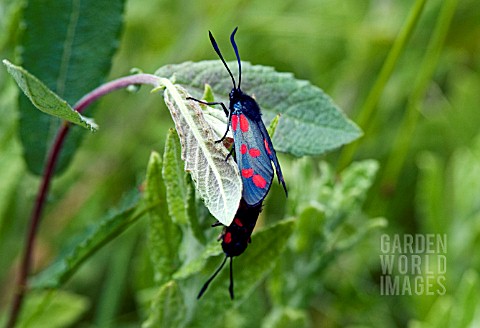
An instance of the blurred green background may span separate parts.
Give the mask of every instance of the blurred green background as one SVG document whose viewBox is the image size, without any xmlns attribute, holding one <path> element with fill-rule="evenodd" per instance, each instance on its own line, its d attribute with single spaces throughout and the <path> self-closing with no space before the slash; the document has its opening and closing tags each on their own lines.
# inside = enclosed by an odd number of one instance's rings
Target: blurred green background
<svg viewBox="0 0 480 328">
<path fill-rule="evenodd" d="M 339 171 L 352 160 L 376 159 L 380 166 L 376 181 L 368 193 L 364 210 L 371 217 L 385 217 L 389 226 L 339 258 L 327 270 L 322 278 L 323 292 L 311 309 L 311 322 L 314 327 L 359 326 L 396 327 L 437 326 L 476 327 L 480 321 L 480 309 L 478 296 L 480 261 L 477 251 L 480 245 L 480 109 L 480 1 L 431 0 L 426 2 L 417 25 L 400 56 L 371 116 L 364 122 L 358 122 L 388 54 L 416 1 L 388 0 L 223 1 L 166 1 L 138 0 L 126 2 L 124 29 L 109 79 L 127 75 L 133 66 L 150 73 L 166 64 L 217 58 L 209 43 L 207 31 L 213 32 L 227 58 L 234 58 L 226 40 L 235 26 L 239 26 L 237 38 L 243 61 L 275 67 L 277 71 L 292 72 L 297 78 L 308 80 L 328 93 L 353 121 L 360 123 L 365 134 L 355 146 L 352 159 L 345 148 L 312 161 L 326 160 Z M 163 149 L 166 132 L 173 124 L 161 99 L 144 88 L 135 94 L 119 91 L 102 99 L 96 108 L 94 116 L 101 129 L 98 133 L 88 134 L 67 172 L 55 180 L 37 246 L 35 267 L 44 267 L 56 256 L 59 247 L 81 227 L 99 217 L 118 202 L 124 192 L 141 183 L 150 151 Z M 3 67 L 0 71 L 0 290 L 0 305 L 6 308 L 12 292 L 9 288 L 14 277 L 25 229 L 39 182 L 38 178 L 27 172 L 16 130 L 18 117 L 15 108 L 17 89 Z M 390 234 L 446 233 L 448 240 L 446 296 L 412 295 L 380 296 L 380 233 Z M 141 232 L 139 228 L 132 230 L 101 251 L 89 265 L 84 266 L 70 284 L 92 298 L 108 287 L 110 271 L 122 266 L 122 261 L 108 260 L 112 250 L 128 259 L 139 247 L 135 240 Z M 0 55 L 15 62 L 17 50 L 15 46 L 20 6 L 17 2 L 2 0 L 0 4 Z M 119 278 L 126 282 L 115 317 L 119 323 L 133 321 L 135 302 L 132 291 L 147 283 L 131 272 Z M 296 178 L 289 169 L 299 159 L 281 156 L 288 183 L 295 184 Z M 266 204 L 271 213 L 283 200 L 283 195 L 275 189 Z M 439 48 L 429 49 L 435 29 L 446 31 Z M 447 4 L 453 9 L 451 22 L 441 18 Z M 99 306 L 88 312 L 94 319 Z M 136 261 L 147 261 L 138 256 Z"/>
</svg>

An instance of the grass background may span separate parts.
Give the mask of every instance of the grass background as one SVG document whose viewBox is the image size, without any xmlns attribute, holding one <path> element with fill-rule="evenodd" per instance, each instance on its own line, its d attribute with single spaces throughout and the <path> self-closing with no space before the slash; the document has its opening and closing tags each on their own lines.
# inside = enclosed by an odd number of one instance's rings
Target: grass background
<svg viewBox="0 0 480 328">
<path fill-rule="evenodd" d="M 352 160 L 375 159 L 381 164 L 375 183 L 368 193 L 364 211 L 371 217 L 382 216 L 388 220 L 387 234 L 446 233 L 448 238 L 447 271 L 447 294 L 443 296 L 380 296 L 378 284 L 381 271 L 379 238 L 374 237 L 338 258 L 322 277 L 323 292 L 310 310 L 312 325 L 329 327 L 362 325 L 383 327 L 432 325 L 473 326 L 480 321 L 480 310 L 477 295 L 480 258 L 477 254 L 480 240 L 480 144 L 478 124 L 480 120 L 480 3 L 474 0 L 454 1 L 427 0 L 419 20 L 403 51 L 394 63 L 393 70 L 368 119 L 362 118 L 388 54 L 417 1 L 331 1 L 327 0 L 285 1 L 142 1 L 127 1 L 124 30 L 109 79 L 126 75 L 133 66 L 150 73 L 166 64 L 217 58 L 208 41 L 207 31 L 212 30 L 227 59 L 234 56 L 228 49 L 228 37 L 235 26 L 239 26 L 237 40 L 243 60 L 274 67 L 279 71 L 293 72 L 297 78 L 308 80 L 324 89 L 347 114 L 364 129 L 365 135 L 353 148 L 348 147 L 313 160 L 324 159 L 339 171 Z M 50 263 L 62 245 L 78 231 L 118 202 L 124 192 L 142 181 L 150 151 L 163 149 L 167 128 L 174 126 L 161 100 L 144 89 L 137 93 L 118 92 L 103 99 L 95 110 L 95 118 L 102 128 L 100 133 L 87 135 L 67 172 L 55 180 L 37 247 L 35 264 L 38 269 Z M 0 143 L 0 239 L 2 253 L 0 257 L 0 305 L 7 306 L 24 231 L 39 180 L 27 172 L 16 132 L 18 117 L 15 109 L 16 88 L 4 70 L 0 71 L 1 104 Z M 148 284 L 148 278 L 134 272 L 146 258 L 139 256 L 141 227 L 136 227 L 97 254 L 69 283 L 67 288 L 81 291 L 93 304 L 83 322 L 128 324 L 137 320 L 135 292 Z M 19 5 L 10 1 L 0 1 L 0 52 L 3 58 L 14 58 Z M 284 200 L 276 188 L 267 201 L 270 214 Z M 282 155 L 281 164 L 288 169 L 297 159 Z M 127 271 L 124 264 L 134 253 L 136 262 Z M 112 295 L 106 303 L 93 301 L 102 294 Z M 126 283 L 123 289 L 112 293 L 118 281 Z M 294 185 L 297 178 L 287 171 L 288 183 Z"/>
</svg>

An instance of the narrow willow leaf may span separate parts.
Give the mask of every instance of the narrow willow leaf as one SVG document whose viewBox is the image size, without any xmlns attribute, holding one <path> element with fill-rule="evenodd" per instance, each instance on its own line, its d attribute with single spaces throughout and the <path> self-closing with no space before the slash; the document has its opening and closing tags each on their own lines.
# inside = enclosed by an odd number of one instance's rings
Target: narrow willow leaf
<svg viewBox="0 0 480 328">
<path fill-rule="evenodd" d="M 94 131 L 98 129 L 98 126 L 92 121 L 94 120 L 85 117 L 68 105 L 69 104 L 52 91 L 34 76 L 22 67 L 14 65 L 6 60 L 2 60 L 8 71 L 15 80 L 20 88 L 36 108 L 45 113 L 49 114 L 91 130 Z"/>
<path fill-rule="evenodd" d="M 162 79 L 162 83 L 166 88 L 164 95 L 165 100 L 175 124 L 182 147 L 182 158 L 185 162 L 185 171 L 190 172 L 198 193 L 213 216 L 221 223 L 228 226 L 232 222 L 240 201 L 242 189 L 242 184 L 237 165 L 231 156 L 227 159 L 228 151 L 221 143 L 215 143 L 216 137 L 211 127 L 205 120 L 202 110 L 197 102 L 186 100 L 189 95 L 181 86 L 173 85 L 168 79 Z"/>
<path fill-rule="evenodd" d="M 181 148 L 180 141 L 177 134 L 174 129 L 170 129 L 167 138 L 164 153 L 162 175 L 165 182 L 168 208 L 170 216 L 175 223 L 185 225 L 189 220 L 189 213 L 188 209 L 189 203 L 189 185 L 187 182 L 186 174 L 183 168 L 183 162 L 181 159 Z"/>
<path fill-rule="evenodd" d="M 118 48 L 120 34 L 123 23 L 124 0 L 93 0 L 71 1 L 43 0 L 41 1 L 26 1 L 22 11 L 21 23 L 22 29 L 19 41 L 21 65 L 40 80 L 51 90 L 71 105 L 103 82 L 110 69 L 114 52 Z M 63 121 L 57 118 L 45 115 L 36 110 L 27 98 L 20 94 L 19 99 L 19 132 L 26 162 L 30 171 L 36 174 L 42 174 L 46 155 Z M 68 164 L 85 134 L 83 130 L 74 125 L 71 130 L 60 155 L 55 174 L 61 172 Z M 89 115 L 91 107 L 81 114 Z"/>
<path fill-rule="evenodd" d="M 162 177 L 162 164 L 161 159 L 158 153 L 152 151 L 147 170 L 145 197 L 149 218 L 149 245 L 150 255 L 154 268 L 155 280 L 159 285 L 171 279 L 171 275 L 178 269 L 178 265 L 178 249 L 180 245 L 182 236 L 179 228 L 168 215 L 167 206 L 165 196 L 165 186 Z"/>
<path fill-rule="evenodd" d="M 254 66 L 247 62 L 242 62 L 242 90 L 246 93 L 254 96 L 261 108 L 267 126 L 276 114 L 281 114 L 279 125 L 273 140 L 276 150 L 290 153 L 297 156 L 322 154 L 355 140 L 361 135 L 360 129 L 342 113 L 338 106 L 333 103 L 332 99 L 319 88 L 305 81 L 295 79 L 292 74 L 276 72 L 272 67 Z M 217 97 L 217 101 L 224 101 L 228 106 L 228 94 L 232 87 L 231 80 L 223 65 L 218 61 L 203 61 L 196 63 L 189 62 L 176 65 L 168 65 L 160 68 L 155 74 L 159 76 L 167 77 L 174 76 L 176 83 L 183 85 L 194 97 L 200 97 L 204 91 L 204 84 L 208 83 Z M 230 62 L 229 66 L 236 75 L 237 62 Z"/>
<path fill-rule="evenodd" d="M 99 223 L 89 228 L 81 235 L 74 240 L 78 241 L 67 249 L 53 264 L 33 278 L 30 285 L 33 288 L 58 288 L 69 278 L 76 272 L 80 265 L 89 258 L 104 245 L 124 231 L 144 215 L 144 211 L 136 212 L 140 197 L 138 191 L 135 190 L 125 198 L 120 209 L 116 210 L 99 221 Z"/>
<path fill-rule="evenodd" d="M 162 286 L 152 302 L 149 315 L 148 320 L 143 323 L 142 328 L 159 327 L 182 327 L 181 323 L 185 320 L 185 314 L 186 310 L 182 294 L 176 282 L 174 281 L 169 281 Z"/>
</svg>

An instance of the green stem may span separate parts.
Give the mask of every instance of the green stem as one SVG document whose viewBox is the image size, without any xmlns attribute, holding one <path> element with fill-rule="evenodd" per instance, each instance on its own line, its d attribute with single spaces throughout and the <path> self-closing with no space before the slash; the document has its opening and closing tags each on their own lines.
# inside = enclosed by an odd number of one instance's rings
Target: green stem
<svg viewBox="0 0 480 328">
<path fill-rule="evenodd" d="M 371 128 L 371 123 L 375 114 L 375 109 L 389 79 L 392 74 L 401 54 L 414 31 L 427 0 L 417 0 L 410 12 L 405 24 L 402 28 L 391 49 L 388 55 L 376 81 L 367 97 L 365 102 L 362 107 L 356 120 L 357 124 L 363 129 L 366 136 Z M 338 169 L 341 170 L 350 164 L 359 145 L 359 140 L 345 147 L 342 152 L 338 164 Z"/>
<path fill-rule="evenodd" d="M 25 296 L 27 292 L 27 282 L 28 276 L 31 270 L 35 241 L 40 224 L 49 189 L 54 175 L 55 168 L 65 141 L 70 131 L 70 126 L 66 121 L 60 128 L 54 141 L 49 151 L 44 171 L 30 219 L 25 241 L 25 246 L 15 286 L 13 299 L 9 317 L 5 327 L 10 328 L 15 326 L 19 317 Z M 112 81 L 101 86 L 86 95 L 75 104 L 74 109 L 79 112 L 81 112 L 99 98 L 113 91 L 127 87 L 131 85 L 148 84 L 158 88 L 159 82 L 159 77 L 149 74 L 137 74 Z"/>
</svg>

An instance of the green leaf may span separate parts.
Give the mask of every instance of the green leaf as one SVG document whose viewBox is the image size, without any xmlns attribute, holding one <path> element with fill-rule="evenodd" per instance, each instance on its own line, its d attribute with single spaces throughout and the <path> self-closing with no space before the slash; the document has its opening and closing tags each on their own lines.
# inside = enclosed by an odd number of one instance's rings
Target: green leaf
<svg viewBox="0 0 480 328">
<path fill-rule="evenodd" d="M 345 248 L 351 242 L 358 242 L 369 230 L 385 226 L 387 222 L 381 218 L 367 221 L 360 224 L 356 223 L 351 227 L 346 223 L 354 217 L 364 217 L 361 212 L 361 208 L 364 202 L 370 188 L 374 181 L 376 173 L 378 169 L 378 163 L 374 160 L 365 160 L 360 162 L 354 162 L 342 172 L 340 178 L 331 170 L 329 170 L 329 181 L 320 195 L 319 200 L 325 210 L 327 218 L 325 228 L 325 232 L 332 242 L 336 242 L 336 239 L 343 239 L 342 242 Z M 341 244 L 336 244 L 339 249 Z"/>
<path fill-rule="evenodd" d="M 168 215 L 167 206 L 165 196 L 165 186 L 162 177 L 162 166 L 161 159 L 158 153 L 152 152 L 147 169 L 147 173 L 145 197 L 146 204 L 148 208 L 149 222 L 149 245 L 150 255 L 153 264 L 156 282 L 161 284 L 171 279 L 172 274 L 176 271 L 179 265 L 178 251 L 182 237 L 180 229 L 172 220 Z"/>
<path fill-rule="evenodd" d="M 382 228 L 386 228 L 388 225 L 388 221 L 384 218 L 380 217 L 378 218 L 374 218 L 370 219 L 362 224 L 362 225 L 357 227 L 357 228 L 352 235 L 338 242 L 335 246 L 335 252 L 345 252 L 351 249 L 358 244 L 367 237 L 374 231 Z"/>
<path fill-rule="evenodd" d="M 279 122 L 280 116 L 281 115 L 276 115 L 271 121 L 268 127 L 267 126 L 267 131 L 270 137 L 272 138 L 274 135 Z"/>
<path fill-rule="evenodd" d="M 296 220 L 296 228 L 291 240 L 289 247 L 274 270 L 271 278 L 268 282 L 272 302 L 278 305 L 284 306 L 288 305 L 294 308 L 303 308 L 309 301 L 309 297 L 317 291 L 321 282 L 318 276 L 320 270 L 325 269 L 325 256 L 328 251 L 326 248 L 326 238 L 323 232 L 325 222 L 325 214 L 318 208 L 311 206 L 307 206 L 298 216 Z"/>
<path fill-rule="evenodd" d="M 480 286 L 478 273 L 474 269 L 470 269 L 465 272 L 456 291 L 454 307 L 453 306 L 450 318 L 450 327 L 466 327 L 464 328 L 475 326 L 478 319 L 478 311 L 480 298 L 478 294 L 478 289 Z"/>
<path fill-rule="evenodd" d="M 455 295 L 442 295 L 436 299 L 426 316 L 424 321 L 413 321 L 409 322 L 409 328 L 460 327 L 474 327 L 478 321 L 478 307 L 479 301 L 478 290 L 480 286 L 478 272 L 473 269 L 468 269 L 462 276 L 460 282 L 455 288 Z M 447 285 L 447 290 L 449 289 L 449 285 Z"/>
<path fill-rule="evenodd" d="M 213 91 L 210 85 L 209 84 L 205 84 L 204 93 L 201 99 L 205 100 L 207 102 L 213 102 L 215 101 Z"/>
<path fill-rule="evenodd" d="M 14 65 L 6 60 L 2 60 L 8 71 L 15 80 L 20 88 L 36 108 L 43 112 L 94 131 L 98 129 L 98 126 L 90 119 L 83 116 L 68 105 L 69 104 L 52 91 L 34 76 L 22 67 Z"/>
<path fill-rule="evenodd" d="M 296 253 L 303 254 L 314 248 L 318 252 L 323 249 L 325 241 L 325 236 L 321 232 L 323 231 L 325 223 L 325 214 L 318 208 L 314 206 L 307 206 L 300 214 L 297 219 L 297 229 L 296 233 L 292 238 L 292 247 Z"/>
<path fill-rule="evenodd" d="M 197 102 L 185 99 L 190 96 L 181 86 L 173 85 L 168 79 L 162 79 L 162 83 L 166 88 L 164 95 L 165 101 L 175 123 L 176 129 L 179 136 L 182 148 L 182 158 L 185 162 L 185 171 L 190 172 L 198 193 L 211 213 L 218 221 L 227 226 L 232 222 L 240 201 L 242 190 L 242 184 L 237 165 L 232 157 L 227 158 L 229 152 L 223 145 L 215 142 L 216 138 L 211 126 L 206 121 L 202 110 Z"/>
<path fill-rule="evenodd" d="M 80 265 L 89 258 L 104 245 L 124 231 L 144 215 L 144 211 L 136 212 L 139 201 L 139 192 L 135 189 L 132 193 L 125 198 L 120 209 L 114 211 L 99 221 L 99 223 L 89 228 L 82 234 L 76 238 L 74 243 L 62 254 L 57 258 L 53 264 L 33 278 L 30 285 L 33 288 L 58 288 L 69 278 L 76 272 Z"/>
<path fill-rule="evenodd" d="M 431 152 L 424 152 L 418 157 L 417 162 L 419 169 L 419 176 L 417 185 L 416 200 L 416 207 L 422 218 L 419 222 L 424 232 L 446 233 L 448 228 L 451 215 L 448 209 L 449 200 L 452 199 L 446 195 L 444 169 L 444 164 L 440 158 Z"/>
<path fill-rule="evenodd" d="M 437 298 L 431 307 L 430 310 L 426 316 L 424 321 L 411 320 L 408 324 L 408 328 L 434 328 L 436 327 L 441 328 L 446 326 L 444 325 L 450 321 L 452 307 L 455 302 L 454 297 L 447 295 L 443 295 Z"/>
<path fill-rule="evenodd" d="M 4 255 L 0 259 L 0 267 L 6 268 L 9 266 L 4 261 L 11 260 L 11 257 L 15 258 L 16 255 L 10 253 L 11 256 L 7 256 L 11 247 L 8 242 L 8 232 L 12 227 L 12 216 L 8 213 L 9 207 L 13 204 L 18 204 L 18 201 L 16 191 L 19 190 L 19 182 L 23 180 L 26 173 L 20 154 L 19 144 L 16 141 L 12 133 L 9 138 L 5 138 L 1 144 L 0 142 L 0 153 L 2 158 L 0 160 L 0 181 L 3 181 L 0 185 L 0 209 L 0 253 Z M 16 243 L 18 237 L 15 235 L 11 235 L 11 242 Z"/>
<path fill-rule="evenodd" d="M 43 291 L 29 292 L 26 297 L 24 305 L 16 327 L 19 328 L 43 328 L 70 327 L 74 325 L 89 308 L 89 302 L 86 297 L 63 291 Z M 2 324 L 2 320 L 0 320 L 0 324 Z"/>
<path fill-rule="evenodd" d="M 188 187 L 189 192 L 188 197 L 188 207 L 187 205 L 188 213 L 189 225 L 191 229 L 192 236 L 203 245 L 207 242 L 204 233 L 206 228 L 208 228 L 204 226 L 207 225 L 210 227 L 212 219 L 213 219 L 211 214 L 205 206 L 201 199 L 196 197 L 194 183 L 190 175 L 186 175 L 186 183 Z"/>
<path fill-rule="evenodd" d="M 307 312 L 303 310 L 286 307 L 277 307 L 267 316 L 262 324 L 262 327 L 277 328 L 292 328 L 311 327 L 311 323 Z"/>
<path fill-rule="evenodd" d="M 261 108 L 267 126 L 276 114 L 281 113 L 279 126 L 273 140 L 276 150 L 289 153 L 297 156 L 322 154 L 355 140 L 361 135 L 361 131 L 353 122 L 349 120 L 325 93 L 319 88 L 305 81 L 295 79 L 292 74 L 276 72 L 272 67 L 254 66 L 247 62 L 242 62 L 242 89 L 245 93 L 255 96 Z M 174 76 L 176 83 L 183 85 L 190 93 L 196 97 L 202 96 L 205 83 L 209 83 L 216 94 L 217 101 L 227 102 L 229 92 L 232 87 L 231 80 L 223 65 L 218 61 L 203 61 L 196 63 L 189 62 L 175 65 L 168 65 L 160 68 L 155 74 L 164 77 Z M 235 76 L 237 62 L 229 62 Z"/>
<path fill-rule="evenodd" d="M 169 281 L 162 286 L 152 303 L 148 320 L 142 324 L 142 328 L 159 327 L 180 327 L 182 322 L 185 320 L 185 306 L 182 295 L 176 282 L 174 281 Z"/>
<path fill-rule="evenodd" d="M 184 225 L 191 220 L 188 219 L 189 214 L 188 210 L 189 202 L 189 190 L 190 186 L 187 182 L 186 174 L 183 168 L 183 162 L 181 159 L 181 148 L 180 141 L 177 134 L 174 129 L 170 129 L 167 138 L 164 151 L 162 175 L 165 182 L 167 202 L 170 216 L 175 223 Z"/>
<path fill-rule="evenodd" d="M 328 221 L 326 227 L 328 231 L 332 231 L 343 224 L 353 213 L 359 212 L 367 196 L 367 192 L 373 183 L 379 166 L 377 161 L 373 160 L 365 160 L 360 162 L 354 162 L 342 172 L 341 182 L 334 184 L 330 194 L 325 193 L 321 200 L 326 209 L 327 216 L 330 216 L 332 219 Z M 334 175 L 331 175 L 331 182 L 339 178 Z"/>
<path fill-rule="evenodd" d="M 72 105 L 84 95 L 102 83 L 110 69 L 114 52 L 118 47 L 123 18 L 124 0 L 94 0 L 72 1 L 42 0 L 44 1 L 28 1 L 23 11 L 22 24 L 22 36 L 20 41 L 21 55 L 21 65 L 40 80 L 52 91 Z M 19 96 L 20 118 L 20 135 L 28 168 L 35 174 L 42 174 L 47 152 L 62 121 L 39 112 L 34 108 L 26 97 Z M 56 169 L 57 173 L 66 168 L 84 134 L 81 129 L 73 128 L 66 142 Z"/>
<path fill-rule="evenodd" d="M 219 245 L 218 241 L 213 241 L 206 245 L 206 246 L 202 253 L 191 261 L 186 264 L 175 273 L 174 278 L 177 280 L 185 279 L 194 275 L 200 272 L 205 266 L 205 262 L 211 257 L 216 257 L 222 253 L 221 247 Z"/>
<path fill-rule="evenodd" d="M 362 213 L 361 209 L 369 188 L 374 180 L 378 166 L 377 162 L 370 160 L 354 163 L 342 172 L 340 176 L 325 163 L 317 163 L 306 158 L 296 161 L 291 173 L 298 178 L 291 194 L 293 199 L 295 210 L 292 214 L 296 219 L 296 229 L 288 248 L 277 265 L 268 284 L 272 296 L 271 300 L 278 305 L 306 309 L 321 288 L 322 282 L 321 276 L 331 262 L 335 260 L 338 255 L 358 245 L 379 228 L 386 226 L 386 220 L 381 218 L 369 219 Z M 315 170 L 320 170 L 321 178 L 313 179 Z"/>
<path fill-rule="evenodd" d="M 479 199 L 475 193 L 464 192 L 470 190 L 480 190 L 480 179 L 471 178 L 480 176 L 480 167 L 478 164 L 478 159 L 480 155 L 480 134 L 473 139 L 470 146 L 457 149 L 453 155 L 448 168 L 451 174 L 452 184 L 447 190 L 451 188 L 451 192 L 447 196 L 453 203 L 453 213 L 450 214 L 450 218 L 455 217 L 453 224 L 460 223 L 465 230 L 459 236 L 458 242 L 466 241 L 464 233 L 470 235 L 469 238 L 475 239 L 475 231 L 472 231 L 466 223 L 478 219 L 480 204 Z"/>
</svg>

